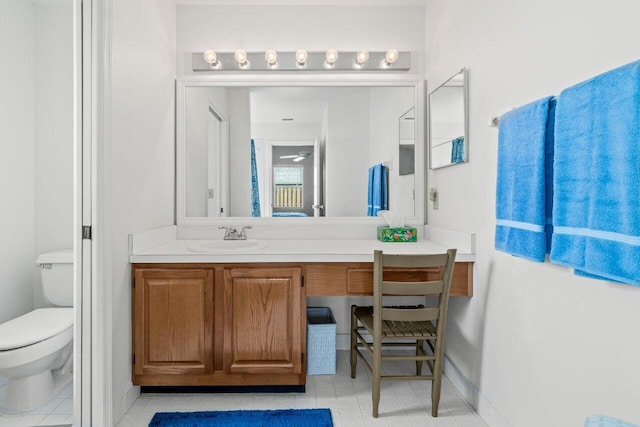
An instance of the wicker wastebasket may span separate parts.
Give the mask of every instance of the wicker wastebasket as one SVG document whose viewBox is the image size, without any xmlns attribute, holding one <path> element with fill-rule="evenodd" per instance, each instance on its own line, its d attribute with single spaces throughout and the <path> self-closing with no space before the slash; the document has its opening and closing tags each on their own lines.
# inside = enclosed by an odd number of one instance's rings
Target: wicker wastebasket
<svg viewBox="0 0 640 427">
<path fill-rule="evenodd" d="M 335 319 L 329 307 L 309 307 L 307 310 L 307 374 L 311 375 L 336 374 L 336 324 Z"/>
</svg>

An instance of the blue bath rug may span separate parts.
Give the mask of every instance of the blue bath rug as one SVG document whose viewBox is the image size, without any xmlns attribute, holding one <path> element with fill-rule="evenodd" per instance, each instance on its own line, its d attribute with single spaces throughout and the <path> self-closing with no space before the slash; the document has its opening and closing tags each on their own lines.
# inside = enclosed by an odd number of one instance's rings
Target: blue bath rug
<svg viewBox="0 0 640 427">
<path fill-rule="evenodd" d="M 256 427 L 333 427 L 330 409 L 288 409 L 286 410 L 248 410 L 226 411 L 186 412 L 162 412 L 156 413 L 149 424 L 149 427 L 205 427 L 209 426 Z"/>
</svg>

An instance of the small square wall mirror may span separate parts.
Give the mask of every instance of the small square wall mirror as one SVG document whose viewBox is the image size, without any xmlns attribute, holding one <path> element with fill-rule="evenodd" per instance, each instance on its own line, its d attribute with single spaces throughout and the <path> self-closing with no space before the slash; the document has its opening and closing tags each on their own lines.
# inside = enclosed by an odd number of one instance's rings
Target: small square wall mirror
<svg viewBox="0 0 640 427">
<path fill-rule="evenodd" d="M 431 169 L 435 169 L 467 162 L 468 158 L 468 125 L 467 102 L 467 73 L 464 68 L 430 93 L 428 98 L 429 106 L 429 163 Z"/>
</svg>

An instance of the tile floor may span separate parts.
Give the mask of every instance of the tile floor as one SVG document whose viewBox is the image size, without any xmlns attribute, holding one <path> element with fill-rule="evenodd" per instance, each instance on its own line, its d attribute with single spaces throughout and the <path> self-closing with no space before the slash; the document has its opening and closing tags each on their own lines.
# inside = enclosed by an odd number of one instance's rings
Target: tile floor
<svg viewBox="0 0 640 427">
<path fill-rule="evenodd" d="M 370 376 L 360 360 L 358 364 L 357 378 L 352 380 L 350 374 L 348 351 L 338 351 L 336 375 L 307 376 L 306 393 L 294 393 L 268 394 L 264 393 L 240 394 L 190 394 L 144 393 L 137 399 L 119 423 L 117 427 L 147 427 L 155 412 L 176 412 L 218 410 L 266 409 L 312 408 L 330 408 L 335 427 L 379 426 L 402 427 L 488 427 L 485 423 L 466 402 L 448 379 L 444 377 L 438 418 L 431 418 L 430 381 L 384 381 L 382 385 L 379 419 L 371 417 L 371 389 Z M 406 363 L 390 368 L 402 370 L 411 368 L 411 364 Z"/>
<path fill-rule="evenodd" d="M 68 425 L 73 423 L 73 392 L 72 385 L 70 385 L 60 392 L 54 399 L 40 407 L 28 413 L 14 415 L 0 414 L 0 427 L 24 427 L 43 426 Z M 6 378 L 0 378 L 0 400 L 4 394 L 4 388 L 7 382 Z"/>
</svg>

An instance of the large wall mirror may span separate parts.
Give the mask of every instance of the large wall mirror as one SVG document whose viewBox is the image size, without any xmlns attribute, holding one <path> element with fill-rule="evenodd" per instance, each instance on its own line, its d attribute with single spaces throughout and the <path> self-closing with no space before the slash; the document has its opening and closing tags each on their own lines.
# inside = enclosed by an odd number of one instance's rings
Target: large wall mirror
<svg viewBox="0 0 640 427">
<path fill-rule="evenodd" d="M 467 102 L 467 70 L 462 69 L 429 94 L 429 128 L 430 168 L 435 169 L 462 163 L 468 162 L 468 125 Z"/>
<path fill-rule="evenodd" d="M 424 224 L 423 193 L 424 166 L 423 125 L 420 120 L 422 82 L 322 82 L 285 83 L 252 81 L 219 81 L 186 78 L 177 80 L 177 224 L 223 224 L 241 220 L 245 224 L 273 221 L 280 223 L 309 223 L 321 221 L 333 223 L 338 220 L 374 222 L 374 218 L 368 219 L 369 171 L 377 163 L 386 166 L 388 208 L 404 216 L 408 224 Z"/>
</svg>

